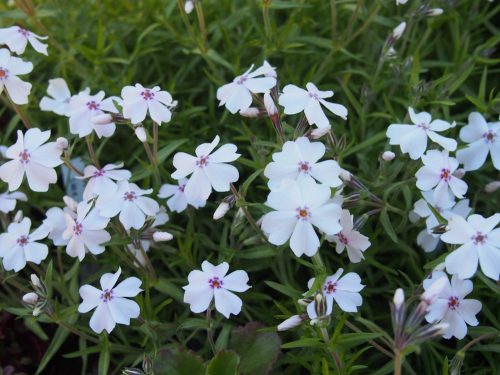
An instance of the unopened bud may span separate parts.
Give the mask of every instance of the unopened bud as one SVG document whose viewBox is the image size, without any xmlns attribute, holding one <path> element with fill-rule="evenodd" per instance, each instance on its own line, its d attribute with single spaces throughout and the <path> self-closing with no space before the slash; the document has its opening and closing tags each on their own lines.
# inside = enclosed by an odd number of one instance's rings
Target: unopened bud
<svg viewBox="0 0 500 375">
<path fill-rule="evenodd" d="M 500 187 L 500 181 L 494 181 L 489 183 L 485 186 L 484 191 L 488 193 L 492 193 L 499 189 Z"/>
<path fill-rule="evenodd" d="M 31 280 L 31 284 L 32 284 L 34 288 L 41 288 L 42 286 L 41 282 L 39 278 L 36 274 L 31 274 L 30 278 Z"/>
<path fill-rule="evenodd" d="M 297 299 L 297 303 L 302 306 L 308 306 L 311 301 L 311 300 L 306 298 L 302 298 L 298 300 Z"/>
<path fill-rule="evenodd" d="M 135 133 L 138 139 L 143 143 L 145 143 L 147 140 L 147 136 L 145 131 L 143 127 L 139 127 L 135 128 Z"/>
<path fill-rule="evenodd" d="M 318 139 L 330 132 L 331 128 L 331 126 L 327 126 L 325 127 L 317 128 L 313 130 L 312 130 L 310 134 L 312 139 Z"/>
<path fill-rule="evenodd" d="M 264 96 L 264 104 L 268 114 L 271 117 L 277 116 L 278 115 L 278 111 L 276 106 L 270 94 L 269 93 L 265 93 Z"/>
<path fill-rule="evenodd" d="M 23 302 L 29 305 L 34 305 L 38 302 L 38 298 L 39 298 L 37 294 L 33 292 L 30 292 L 22 296 L 22 298 Z"/>
<path fill-rule="evenodd" d="M 298 315 L 294 315 L 284 321 L 277 326 L 277 330 L 280 331 L 285 331 L 294 328 L 298 326 L 303 322 L 302 318 Z"/>
<path fill-rule="evenodd" d="M 393 40 L 398 40 L 402 35 L 404 33 L 406 26 L 406 22 L 401 22 L 397 27 L 393 29 L 392 36 L 395 39 Z"/>
<path fill-rule="evenodd" d="M 387 57 L 385 58 L 392 58 L 396 56 L 397 54 L 397 52 L 395 48 L 391 46 L 387 51 L 385 56 Z"/>
<path fill-rule="evenodd" d="M 107 125 L 113 123 L 113 119 L 112 115 L 107 113 L 102 113 L 104 114 L 97 115 L 92 117 L 91 120 L 93 124 L 98 125 Z"/>
<path fill-rule="evenodd" d="M 153 364 L 151 358 L 147 355 L 145 355 L 143 361 L 142 366 L 144 373 L 148 375 L 151 374 L 152 374 L 153 368 Z"/>
<path fill-rule="evenodd" d="M 427 9 L 423 11 L 424 16 L 428 16 L 429 17 L 441 15 L 443 13 L 443 9 L 439 8 L 435 8 L 431 9 Z"/>
<path fill-rule="evenodd" d="M 186 13 L 186 14 L 190 14 L 193 10 L 194 9 L 194 5 L 193 1 L 189 0 L 187 0 L 184 5 L 184 9 Z"/>
<path fill-rule="evenodd" d="M 405 298 L 403 289 L 399 288 L 398 288 L 395 293 L 393 298 L 393 302 L 397 310 L 398 309 L 403 305 Z"/>
<path fill-rule="evenodd" d="M 259 117 L 260 113 L 260 112 L 259 108 L 255 107 L 251 107 L 247 109 L 239 112 L 240 115 L 244 117 L 251 118 L 255 118 Z"/>
<path fill-rule="evenodd" d="M 63 196 L 63 200 L 67 207 L 71 209 L 72 211 L 76 211 L 78 203 L 77 205 L 77 203 L 74 199 L 69 196 Z"/>
<path fill-rule="evenodd" d="M 67 139 L 63 137 L 58 137 L 56 140 L 56 144 L 58 148 L 63 150 L 68 148 L 68 144 L 69 144 Z"/>
<path fill-rule="evenodd" d="M 315 296 L 314 301 L 314 305 L 317 316 L 320 317 L 324 316 L 326 313 L 326 301 L 322 294 L 321 293 L 317 293 Z"/>
<path fill-rule="evenodd" d="M 460 179 L 464 177 L 466 173 L 465 169 L 461 168 L 458 169 L 453 172 L 453 176 L 454 176 Z"/>
<path fill-rule="evenodd" d="M 158 231 L 153 233 L 153 239 L 156 243 L 157 242 L 169 241 L 173 239 L 173 235 L 171 233 L 163 231 Z"/>
<path fill-rule="evenodd" d="M 426 302 L 429 305 L 433 303 L 438 297 L 448 283 L 449 281 L 447 277 L 443 276 L 444 277 L 441 277 L 431 284 L 429 288 L 421 295 L 421 300 Z"/>
<path fill-rule="evenodd" d="M 213 219 L 216 220 L 218 220 L 225 216 L 225 215 L 229 210 L 230 209 L 230 205 L 226 202 L 221 202 L 215 211 L 213 215 Z"/>
<path fill-rule="evenodd" d="M 345 182 L 347 182 L 351 181 L 352 176 L 351 173 L 344 169 L 341 169 L 340 175 L 339 175 L 341 179 Z"/>
<path fill-rule="evenodd" d="M 391 151 L 385 151 L 382 155 L 382 159 L 385 161 L 390 161 L 394 159 L 395 157 L 395 153 Z"/>
<path fill-rule="evenodd" d="M 18 222 L 22 221 L 22 220 L 24 216 L 22 211 L 20 210 L 18 210 L 15 215 L 13 219 L 14 222 Z"/>
<path fill-rule="evenodd" d="M 122 371 L 121 375 L 145 375 L 145 374 L 142 370 L 135 368 L 124 368 Z"/>
</svg>

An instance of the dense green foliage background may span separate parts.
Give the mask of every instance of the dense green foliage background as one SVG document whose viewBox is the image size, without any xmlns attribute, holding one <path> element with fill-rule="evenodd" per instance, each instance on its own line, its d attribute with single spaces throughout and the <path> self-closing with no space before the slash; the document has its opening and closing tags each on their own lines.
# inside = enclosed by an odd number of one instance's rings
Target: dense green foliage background
<svg viewBox="0 0 500 375">
<path fill-rule="evenodd" d="M 337 314 L 330 326 L 331 346 L 340 351 L 348 372 L 379 374 L 392 372 L 392 360 L 372 346 L 363 336 L 348 343 L 341 338 L 354 331 L 343 324 L 347 320 L 369 333 L 358 317 L 375 323 L 390 334 L 389 301 L 397 287 L 403 287 L 408 297 L 416 294 L 423 278 L 448 250 L 443 246 L 429 255 L 416 246 L 416 236 L 424 224 L 411 224 L 407 219 L 414 202 L 420 198 L 413 175 L 420 165 L 394 149 L 398 157 L 390 163 L 380 164 L 379 155 L 389 147 L 385 134 L 388 124 L 407 120 L 408 105 L 459 125 L 452 132 L 456 138 L 469 113 L 476 110 L 495 122 L 500 109 L 498 92 L 500 32 L 494 21 L 500 10 L 499 3 L 476 0 L 411 1 L 397 7 L 395 1 L 313 0 L 205 0 L 188 16 L 182 10 L 182 0 L 112 1 L 82 1 L 48 0 L 35 2 L 36 13 L 28 15 L 13 7 L 0 4 L 0 26 L 22 25 L 41 35 L 49 35 L 49 57 L 41 56 L 28 47 L 23 57 L 36 65 L 28 80 L 34 85 L 26 111 L 34 124 L 59 136 L 69 136 L 68 119 L 40 111 L 38 105 L 50 78 L 64 77 L 74 94 L 86 87 L 119 96 L 122 87 L 139 82 L 146 86 L 159 85 L 180 102 L 172 121 L 160 128 L 161 182 L 168 182 L 173 171 L 171 154 L 179 149 L 190 153 L 198 143 L 210 141 L 218 133 L 224 142 L 235 142 L 243 156 L 235 163 L 240 171 L 239 187 L 248 180 L 243 192 L 255 219 L 261 216 L 268 191 L 262 171 L 279 145 L 269 119 L 255 120 L 234 116 L 218 106 L 215 96 L 217 88 L 266 58 L 276 68 L 281 87 L 290 82 L 303 87 L 309 80 L 322 89 L 334 89 L 336 101 L 349 107 L 348 121 L 334 119 L 333 128 L 337 141 L 327 152 L 385 202 L 381 212 L 367 217 L 362 231 L 372 242 L 362 263 L 350 264 L 345 254 L 337 255 L 333 246 L 325 242 L 320 250 L 329 272 L 340 267 L 360 274 L 364 283 L 363 304 L 358 315 Z M 90 374 L 98 366 L 117 374 L 123 366 L 140 366 L 144 352 L 153 356 L 161 348 L 191 348 L 206 361 L 211 358 L 202 316 L 197 318 L 181 300 L 188 273 L 206 259 L 230 262 L 231 268 L 249 271 L 252 289 L 241 295 L 245 305 L 241 314 L 227 321 L 215 314 L 217 348 L 226 348 L 233 328 L 255 320 L 272 329 L 284 318 L 297 312 L 296 302 L 316 268 L 307 258 L 296 259 L 288 247 L 273 248 L 265 244 L 235 209 L 217 223 L 210 218 L 223 194 L 214 194 L 206 208 L 171 215 L 168 227 L 176 238 L 150 251 L 154 273 L 135 266 L 124 250 L 125 238 L 114 238 L 106 253 L 97 257 L 87 256 L 81 265 L 56 248 L 37 270 L 44 275 L 52 258 L 51 281 L 59 321 L 82 334 L 68 336 L 67 328 L 36 322 L 18 300 L 28 286 L 30 268 L 15 275 L 0 271 L 0 309 L 24 317 L 24 323 L 42 339 L 52 342 L 46 373 L 56 373 L 68 365 Z M 130 327 L 118 326 L 109 337 L 96 337 L 88 327 L 89 314 L 77 316 L 78 286 L 96 282 L 102 273 L 116 270 L 119 264 L 126 274 L 141 277 L 145 291 L 139 298 L 142 319 Z M 409 374 L 446 374 L 449 360 L 474 337 L 500 330 L 498 308 L 499 286 L 479 274 L 474 279 L 473 297 L 483 302 L 479 328 L 470 328 L 464 341 L 444 340 L 424 343 L 417 354 L 407 356 Z M 123 161 L 143 187 L 155 187 L 144 150 L 129 127 L 122 125 L 112 138 L 96 141 L 100 163 Z M 297 348 L 283 349 L 271 373 L 335 373 L 321 346 L 297 343 Z M 489 161 L 481 170 L 465 175 L 473 210 L 487 217 L 499 210 L 499 193 L 484 194 L 485 184 L 500 177 Z M 473 345 L 465 354 L 463 374 L 498 373 L 499 335 Z M 62 204 L 65 188 L 61 183 L 42 195 L 26 191 L 30 201 L 19 205 L 37 223 L 49 207 Z M 22 124 L 11 108 L 1 105 L 0 143 L 10 145 Z M 382 49 L 393 28 L 403 21 L 408 23 L 403 37 L 395 43 L 396 57 L 381 61 Z M 282 343 L 319 336 L 315 329 L 307 325 L 280 335 Z M 356 218 L 373 209 L 367 197 L 363 197 L 351 207 Z M 425 5 L 444 8 L 443 15 L 425 18 L 417 9 Z M 84 141 L 70 140 L 76 143 L 73 153 L 89 161 Z M 290 140 L 298 117 L 288 116 L 286 132 Z M 0 359 L 5 360 L 10 342 L 2 342 Z M 27 342 L 20 342 L 21 356 Z"/>
</svg>

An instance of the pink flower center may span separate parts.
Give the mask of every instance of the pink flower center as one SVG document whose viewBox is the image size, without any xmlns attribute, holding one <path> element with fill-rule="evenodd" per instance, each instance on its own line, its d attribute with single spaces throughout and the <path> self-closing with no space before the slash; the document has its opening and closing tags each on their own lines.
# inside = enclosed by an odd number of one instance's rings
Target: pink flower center
<svg viewBox="0 0 500 375">
<path fill-rule="evenodd" d="M 209 159 L 209 157 L 207 156 L 200 156 L 196 161 L 196 166 L 199 166 L 197 167 L 202 168 L 208 165 Z"/>
<path fill-rule="evenodd" d="M 106 303 L 112 300 L 113 298 L 113 290 L 105 289 L 101 295 L 101 300 Z"/>
<path fill-rule="evenodd" d="M 487 238 L 487 235 L 480 233 L 482 232 L 477 232 L 476 235 L 472 236 L 472 241 L 473 241 L 475 245 L 480 245 L 484 244 Z"/>
<path fill-rule="evenodd" d="M 297 216 L 296 214 L 297 219 L 304 220 L 302 221 L 307 221 L 311 215 L 311 214 L 308 207 L 306 206 L 302 207 L 300 207 L 296 208 Z"/>
<path fill-rule="evenodd" d="M 441 171 L 440 178 L 445 181 L 448 182 L 451 178 L 451 173 L 449 169 L 443 168 Z"/>
<path fill-rule="evenodd" d="M 131 191 L 129 192 L 125 192 L 123 196 L 123 199 L 126 201 L 130 201 L 130 202 L 134 201 L 137 197 L 135 192 Z"/>
<path fill-rule="evenodd" d="M 347 237 L 341 232 L 337 235 L 340 242 L 345 245 L 348 245 L 349 242 Z"/>
<path fill-rule="evenodd" d="M 82 224 L 75 220 L 73 227 L 73 234 L 76 236 L 78 236 L 82 234 L 83 228 Z"/>
<path fill-rule="evenodd" d="M 324 291 L 328 294 L 333 294 L 336 290 L 337 284 L 336 282 L 328 281 L 327 281 L 323 288 Z"/>
<path fill-rule="evenodd" d="M 308 161 L 302 161 L 298 163 L 298 171 L 301 173 L 308 173 L 311 169 L 311 168 Z"/>
<path fill-rule="evenodd" d="M 98 170 L 93 173 L 93 177 L 101 177 L 105 175 L 106 171 L 102 169 L 100 169 Z"/>
<path fill-rule="evenodd" d="M 18 30 L 18 32 L 24 36 L 26 38 L 28 38 L 30 34 L 31 33 L 27 30 L 19 27 Z"/>
<path fill-rule="evenodd" d="M 30 160 L 31 155 L 30 154 L 27 149 L 25 149 L 19 153 L 19 161 L 23 164 L 27 164 Z"/>
<path fill-rule="evenodd" d="M 6 79 L 8 76 L 8 70 L 4 68 L 0 67 L 0 80 Z"/>
<path fill-rule="evenodd" d="M 241 76 L 236 79 L 236 83 L 239 85 L 241 85 L 247 80 L 247 76 L 243 75 Z"/>
<path fill-rule="evenodd" d="M 179 185 L 178 190 L 182 192 L 184 192 L 186 184 L 181 184 L 183 185 Z"/>
<path fill-rule="evenodd" d="M 495 141 L 496 134 L 493 133 L 492 130 L 488 130 L 488 132 L 485 132 L 483 135 L 484 141 L 487 143 L 494 143 Z"/>
<path fill-rule="evenodd" d="M 223 284 L 223 280 L 222 280 L 217 277 L 212 277 L 214 278 L 209 279 L 208 284 L 209 282 L 209 286 L 213 289 L 219 289 L 221 288 Z"/>
<path fill-rule="evenodd" d="M 87 101 L 86 105 L 90 111 L 91 110 L 94 111 L 99 110 L 100 106 L 96 101 L 92 100 L 88 102 Z"/>
<path fill-rule="evenodd" d="M 456 310 L 459 306 L 460 305 L 459 298 L 456 296 L 450 296 L 448 300 L 448 305 L 449 309 L 454 310 Z"/>
<path fill-rule="evenodd" d="M 155 96 L 154 92 L 149 89 L 145 89 L 145 90 L 140 93 L 140 94 L 144 100 L 149 101 L 147 100 L 152 100 Z"/>
<path fill-rule="evenodd" d="M 424 130 L 424 131 L 429 129 L 429 126 L 428 125 L 424 123 L 419 123 L 421 124 L 417 124 L 417 127 L 423 130 Z"/>
<path fill-rule="evenodd" d="M 25 235 L 21 236 L 17 239 L 17 244 L 23 247 L 28 243 L 28 236 L 23 236 Z"/>
<path fill-rule="evenodd" d="M 309 97 L 315 99 L 315 100 L 319 100 L 318 94 L 309 92 Z"/>
</svg>

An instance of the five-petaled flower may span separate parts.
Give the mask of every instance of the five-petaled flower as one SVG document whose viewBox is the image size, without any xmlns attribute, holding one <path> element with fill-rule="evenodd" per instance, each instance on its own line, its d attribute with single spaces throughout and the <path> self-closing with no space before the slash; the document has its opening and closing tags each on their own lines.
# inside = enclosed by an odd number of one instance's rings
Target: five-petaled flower
<svg viewBox="0 0 500 375">
<path fill-rule="evenodd" d="M 198 202 L 207 200 L 213 189 L 218 192 L 225 192 L 230 190 L 230 183 L 238 181 L 239 175 L 238 171 L 234 166 L 227 164 L 239 158 L 240 154 L 237 153 L 237 147 L 233 144 L 223 144 L 217 151 L 213 152 L 221 139 L 217 135 L 211 143 L 204 143 L 198 146 L 195 151 L 196 157 L 183 152 L 176 153 L 173 160 L 173 164 L 176 170 L 171 176 L 175 179 L 181 179 L 190 175 L 189 179 L 184 188 L 184 192 L 189 202 Z"/>
<path fill-rule="evenodd" d="M 11 51 L 19 55 L 23 54 L 28 43 L 38 52 L 45 55 L 48 55 L 47 50 L 48 45 L 39 41 L 41 40 L 45 40 L 49 37 L 43 37 L 36 34 L 28 30 L 22 28 L 18 26 L 11 26 L 13 27 L 4 28 L 0 29 L 0 44 L 6 44 Z"/>
<path fill-rule="evenodd" d="M 177 185 L 173 184 L 165 184 L 161 186 L 158 195 L 159 198 L 169 198 L 167 201 L 167 205 L 171 211 L 180 213 L 186 209 L 188 204 L 189 204 L 196 208 L 204 207 L 206 203 L 206 200 L 189 201 L 185 193 L 185 188 L 188 181 L 186 178 L 180 178 Z"/>
<path fill-rule="evenodd" d="M 80 287 L 79 292 L 82 301 L 77 310 L 81 313 L 86 313 L 96 308 L 90 320 L 90 327 L 94 332 L 100 333 L 105 329 L 109 334 L 115 328 L 116 324 L 130 325 L 130 319 L 139 317 L 140 311 L 140 307 L 136 302 L 127 298 L 136 296 L 142 291 L 141 287 L 141 280 L 135 277 L 130 277 L 125 279 L 117 285 L 116 284 L 121 273 L 121 268 L 115 273 L 107 273 L 102 275 L 100 279 L 101 290 L 87 284 Z"/>
<path fill-rule="evenodd" d="M 6 152 L 6 157 L 13 160 L 8 161 L 0 166 L 0 178 L 4 181 L 8 183 L 10 191 L 17 190 L 22 183 L 25 173 L 30 189 L 36 192 L 47 192 L 49 184 L 57 182 L 57 175 L 54 167 L 58 166 L 63 163 L 60 157 L 62 150 L 57 146 L 56 142 L 51 142 L 44 144 L 50 137 L 50 130 L 42 132 L 39 128 L 30 128 L 24 134 L 19 130 L 16 132 L 18 137 L 16 143 L 8 148 Z"/>
<path fill-rule="evenodd" d="M 450 218 L 447 225 L 448 231 L 441 235 L 441 240 L 447 243 L 461 245 L 447 256 L 445 260 L 447 272 L 451 274 L 457 274 L 460 278 L 464 279 L 472 277 L 476 271 L 479 263 L 484 274 L 495 281 L 499 281 L 500 269 L 500 228 L 494 229 L 500 221 L 500 213 L 497 213 L 487 218 L 485 218 L 480 215 L 476 214 L 469 216 L 466 221 L 462 216 L 455 215 Z"/>
<path fill-rule="evenodd" d="M 91 198 L 105 194 L 112 194 L 116 192 L 118 188 L 117 184 L 113 181 L 119 181 L 128 180 L 131 176 L 130 170 L 120 169 L 124 164 L 108 164 L 99 169 L 92 165 L 86 166 L 83 171 L 84 176 L 76 178 L 89 179 L 85 188 L 83 195 L 84 200 L 87 201 Z"/>
<path fill-rule="evenodd" d="M 339 177 L 341 169 L 337 162 L 333 160 L 318 161 L 325 153 L 325 146 L 320 142 L 310 142 L 307 137 L 301 137 L 294 141 L 288 141 L 283 146 L 283 150 L 272 155 L 273 161 L 267 165 L 264 171 L 264 175 L 269 179 L 268 185 L 271 189 L 278 188 L 284 180 L 289 179 L 313 178 L 319 182 L 331 187 L 339 187 L 342 183 Z"/>
<path fill-rule="evenodd" d="M 279 98 L 279 104 L 284 107 L 284 114 L 295 114 L 303 111 L 310 125 L 316 124 L 317 128 L 322 128 L 329 127 L 329 121 L 322 108 L 321 105 L 325 106 L 331 112 L 345 120 L 348 114 L 347 108 L 343 105 L 329 102 L 324 99 L 334 96 L 334 92 L 330 90 L 326 91 L 320 91 L 313 83 L 309 82 L 306 86 L 307 90 L 303 89 L 291 84 L 285 86 L 282 93 Z"/>
<path fill-rule="evenodd" d="M 339 205 L 330 201 L 331 193 L 329 186 L 317 184 L 311 179 L 302 179 L 298 181 L 290 180 L 283 182 L 280 189 L 272 190 L 268 196 L 266 205 L 275 210 L 263 215 L 261 228 L 268 236 L 269 242 L 275 245 L 282 245 L 290 239 L 290 248 L 298 258 L 303 254 L 311 257 L 316 253 L 320 245 L 319 239 L 313 228 L 314 225 L 321 231 L 329 235 L 337 234 L 342 228 L 339 222 L 341 214 L 341 209 Z"/>
<path fill-rule="evenodd" d="M 182 287 L 185 291 L 184 298 L 184 302 L 189 304 L 192 312 L 197 313 L 205 311 L 209 308 L 211 301 L 215 298 L 215 309 L 227 318 L 229 318 L 230 314 L 238 315 L 241 311 L 242 303 L 241 299 L 231 292 L 244 292 L 251 287 L 246 283 L 249 281 L 246 271 L 238 270 L 226 275 L 229 268 L 229 264 L 224 262 L 216 266 L 205 260 L 201 266 L 202 270 L 192 270 L 188 276 L 189 285 Z"/>
<path fill-rule="evenodd" d="M 429 305 L 425 318 L 430 323 L 447 323 L 448 327 L 443 335 L 446 340 L 454 336 L 458 339 L 463 339 L 467 332 L 467 327 L 466 323 L 472 326 L 477 326 L 479 323 L 475 316 L 480 312 L 482 305 L 478 300 L 463 298 L 473 290 L 473 283 L 469 280 L 462 280 L 457 275 L 453 275 L 450 283 L 447 275 L 441 271 L 434 271 L 431 278 L 424 280 L 423 285 L 424 289 L 429 289 L 435 281 L 443 277 L 446 279 L 446 284 L 435 300 Z"/>
<path fill-rule="evenodd" d="M 121 93 L 123 100 L 123 116 L 126 118 L 131 120 L 132 124 L 137 124 L 142 122 L 146 117 L 148 111 L 153 121 L 160 125 L 164 122 L 166 123 L 171 120 L 171 109 L 177 105 L 177 101 L 173 101 L 171 94 L 166 91 L 161 91 L 160 87 L 156 86 L 152 88 L 146 88 L 138 83 L 134 86 L 127 86 L 122 89 Z"/>
<path fill-rule="evenodd" d="M 50 78 L 47 92 L 51 97 L 44 96 L 40 102 L 40 109 L 43 111 L 51 111 L 59 115 L 67 116 L 69 114 L 71 94 L 66 81 L 62 78 L 56 78 L 51 80 Z"/>
<path fill-rule="evenodd" d="M 456 155 L 459 162 L 464 165 L 464 169 L 468 171 L 477 170 L 484 164 L 489 152 L 496 170 L 500 170 L 500 122 L 495 122 L 487 123 L 483 116 L 477 112 L 472 112 L 468 118 L 468 124 L 460 130 L 460 139 L 469 144 L 465 148 L 458 150 Z"/>
<path fill-rule="evenodd" d="M 457 142 L 453 139 L 444 137 L 436 133 L 455 127 L 455 123 L 451 124 L 445 121 L 438 119 L 432 120 L 431 115 L 426 112 L 415 113 L 414 109 L 409 107 L 408 112 L 413 125 L 407 124 L 392 124 L 388 127 L 386 135 L 390 140 L 390 145 L 397 145 L 399 144 L 403 153 L 409 153 L 410 158 L 415 160 L 421 158 L 427 148 L 428 138 L 435 142 L 448 151 L 455 151 L 457 147 Z"/>
<path fill-rule="evenodd" d="M 276 85 L 276 80 L 273 68 L 267 62 L 253 72 L 252 71 L 254 64 L 245 73 L 234 78 L 233 82 L 224 85 L 217 90 L 217 99 L 220 101 L 219 106 L 225 105 L 228 110 L 234 114 L 239 111 L 244 111 L 251 107 L 252 101 L 252 94 L 267 93 Z"/>
<path fill-rule="evenodd" d="M 32 72 L 33 64 L 25 61 L 20 58 L 12 56 L 9 50 L 2 48 L 0 51 L 0 94 L 3 92 L 4 86 L 13 103 L 20 105 L 27 104 L 32 85 L 29 83 L 21 80 L 18 76 Z"/>
<path fill-rule="evenodd" d="M 46 237 L 46 231 L 37 229 L 30 233 L 31 221 L 29 218 L 24 218 L 20 223 L 12 222 L 8 227 L 6 233 L 0 234 L 0 258 L 3 258 L 3 265 L 7 271 L 14 270 L 16 273 L 25 267 L 27 261 L 39 264 L 48 256 L 48 247 L 44 244 L 35 242 Z"/>
</svg>

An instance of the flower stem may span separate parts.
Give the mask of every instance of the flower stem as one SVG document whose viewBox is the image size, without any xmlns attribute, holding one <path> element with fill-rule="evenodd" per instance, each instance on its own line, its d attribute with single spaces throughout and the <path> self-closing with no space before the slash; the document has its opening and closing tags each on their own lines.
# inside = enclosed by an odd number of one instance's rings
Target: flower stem
<svg viewBox="0 0 500 375">
<path fill-rule="evenodd" d="M 206 312 L 207 326 L 207 337 L 210 344 L 211 349 L 214 356 L 216 355 L 216 350 L 212 333 L 212 326 L 211 311 L 211 307 L 210 305 Z"/>
<path fill-rule="evenodd" d="M 401 375 L 402 359 L 402 353 L 398 350 L 397 349 L 395 353 L 394 368 L 394 375 Z"/>
<path fill-rule="evenodd" d="M 153 122 L 153 157 L 156 167 L 158 164 L 158 124 L 155 122 Z"/>
<path fill-rule="evenodd" d="M 332 357 L 334 361 L 336 368 L 337 372 L 339 375 L 343 373 L 342 371 L 343 367 L 341 360 L 337 353 L 328 349 L 329 340 L 329 336 L 327 331 L 325 327 L 321 327 L 320 330 L 324 341 L 326 345 L 325 349 Z"/>
<path fill-rule="evenodd" d="M 146 141 L 142 143 L 144 147 L 149 160 L 153 166 L 154 170 L 153 169 L 153 174 L 155 182 L 155 183 L 159 188 L 160 182 L 160 178 L 157 164 L 149 143 Z"/>
<path fill-rule="evenodd" d="M 204 14 L 202 6 L 201 1 L 196 1 L 195 4 L 195 8 L 198 20 L 201 36 L 201 42 L 202 50 L 205 51 L 207 50 L 206 46 L 207 38 L 207 34 L 205 22 Z"/>
<path fill-rule="evenodd" d="M 100 166 L 96 155 L 93 147 L 92 140 L 92 135 L 89 135 L 85 137 L 86 142 L 89 154 L 93 163 L 96 168 L 100 169 Z"/>
<path fill-rule="evenodd" d="M 31 124 L 26 115 L 20 106 L 16 105 L 12 100 L 10 96 L 6 90 L 5 90 L 7 98 L 9 102 L 27 129 L 31 128 Z"/>
</svg>

